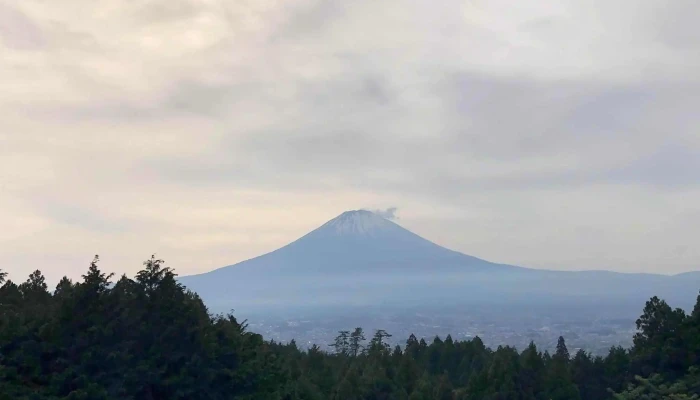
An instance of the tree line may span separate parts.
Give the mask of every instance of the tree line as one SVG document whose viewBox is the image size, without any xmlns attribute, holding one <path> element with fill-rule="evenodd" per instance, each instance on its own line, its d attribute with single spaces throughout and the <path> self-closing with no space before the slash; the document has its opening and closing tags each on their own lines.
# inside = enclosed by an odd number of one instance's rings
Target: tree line
<svg viewBox="0 0 700 400">
<path fill-rule="evenodd" d="M 690 314 L 655 297 L 647 302 L 638 321 L 632 348 L 612 347 L 604 358 L 581 350 L 571 355 L 561 337 L 553 354 L 539 349 L 532 343 L 522 351 L 509 346 L 488 349 L 480 338 L 455 340 L 450 336 L 428 340 L 411 335 L 403 346 L 392 347 L 386 343 L 391 335 L 382 329 L 366 334 L 361 327 L 339 332 L 329 353 L 316 346 L 303 350 L 294 343 L 275 343 L 247 330 L 246 324 L 230 314 L 211 315 L 200 297 L 177 282 L 174 271 L 152 256 L 132 280 L 124 275 L 117 279 L 99 269 L 97 256 L 77 283 L 64 277 L 51 292 L 40 270 L 32 272 L 25 282 L 17 284 L 0 271 L 0 400 L 13 399 L 131 399 L 135 400 L 182 399 L 358 400 L 364 399 L 429 400 L 503 400 L 700 399 L 700 298 Z"/>
</svg>

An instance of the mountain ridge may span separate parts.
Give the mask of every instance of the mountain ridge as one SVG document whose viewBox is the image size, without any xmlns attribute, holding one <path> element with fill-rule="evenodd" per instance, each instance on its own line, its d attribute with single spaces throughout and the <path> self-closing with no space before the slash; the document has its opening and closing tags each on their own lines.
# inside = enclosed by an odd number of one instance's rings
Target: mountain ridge
<svg viewBox="0 0 700 400">
<path fill-rule="evenodd" d="M 608 271 L 570 271 L 542 270 L 492 262 L 443 247 L 404 228 L 392 221 L 366 210 L 351 210 L 343 213 L 283 247 L 259 256 L 205 273 L 180 277 L 180 282 L 199 293 L 208 303 L 220 307 L 237 305 L 249 307 L 281 306 L 358 303 L 405 306 L 427 303 L 481 304 L 485 302 L 500 302 L 506 304 L 586 302 L 593 304 L 615 304 L 629 302 L 636 306 L 655 294 L 676 302 L 695 298 L 700 287 L 700 273 L 688 273 L 679 275 L 639 274 Z"/>
<path fill-rule="evenodd" d="M 188 275 L 189 276 L 196 276 L 209 274 L 218 271 L 237 266 L 268 255 L 279 252 L 297 243 L 305 240 L 320 232 L 328 232 L 327 229 L 332 228 L 336 228 L 338 223 L 342 222 L 349 217 L 362 216 L 370 216 L 378 220 L 382 220 L 383 228 L 390 227 L 395 227 L 433 245 L 450 252 L 494 265 L 519 268 L 525 270 L 558 273 L 601 273 L 631 275 L 669 277 L 676 277 L 688 275 L 700 274 L 700 271 L 693 270 L 674 274 L 665 274 L 645 272 L 635 272 L 615 271 L 599 269 L 569 270 L 544 269 L 540 268 L 528 267 L 490 261 L 455 250 L 443 246 L 421 236 L 403 227 L 392 220 L 383 217 L 373 212 L 362 209 L 344 211 L 334 218 L 287 244 L 277 249 L 235 263 L 220 267 L 210 271 L 196 274 Z M 375 227 L 380 225 L 375 221 L 370 224 Z M 367 233 L 366 228 L 360 233 Z M 348 233 L 347 229 L 342 233 Z"/>
<path fill-rule="evenodd" d="M 319 242 L 333 247 L 336 252 L 344 253 L 340 246 L 352 252 L 355 246 L 364 246 L 364 250 L 382 248 L 387 252 L 396 251 L 399 245 L 415 246 L 422 251 L 428 249 L 433 252 L 444 252 L 443 260 L 448 258 L 447 253 L 456 258 L 462 258 L 471 262 L 494 266 L 496 268 L 511 268 L 526 269 L 528 268 L 505 264 L 492 262 L 444 247 L 406 229 L 394 222 L 370 211 L 360 209 L 346 211 L 295 240 L 279 248 L 255 257 L 244 260 L 237 263 L 221 267 L 208 272 L 193 275 L 189 277 L 200 276 L 219 272 L 232 268 L 240 268 L 265 257 L 273 257 L 286 252 L 302 252 L 307 251 L 306 242 L 314 242 L 311 246 L 320 246 Z M 297 246 L 305 246 L 300 251 Z M 414 256 L 410 253 L 406 256 Z"/>
</svg>

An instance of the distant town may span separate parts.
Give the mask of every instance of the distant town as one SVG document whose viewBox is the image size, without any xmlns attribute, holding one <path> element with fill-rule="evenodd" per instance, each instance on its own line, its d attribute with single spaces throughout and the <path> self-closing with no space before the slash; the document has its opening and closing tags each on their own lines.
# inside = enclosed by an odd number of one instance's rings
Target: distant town
<svg viewBox="0 0 700 400">
<path fill-rule="evenodd" d="M 407 338 L 412 334 L 419 338 L 424 338 L 429 344 L 437 336 L 444 340 L 448 334 L 455 340 L 462 340 L 479 336 L 487 346 L 495 349 L 500 345 L 511 345 L 522 351 L 532 340 L 539 348 L 551 351 L 556 347 L 558 336 L 563 336 L 572 352 L 581 349 L 596 355 L 606 355 L 612 346 L 630 347 L 636 329 L 634 320 L 629 318 L 572 318 L 532 316 L 518 317 L 515 313 L 507 318 L 496 316 L 489 319 L 479 315 L 442 314 L 432 315 L 421 313 L 399 315 L 375 313 L 369 316 L 343 317 L 330 316 L 307 318 L 252 318 L 249 322 L 249 329 L 275 341 L 288 342 L 294 339 L 299 347 L 308 347 L 315 344 L 327 350 L 340 330 L 351 330 L 358 326 L 364 329 L 369 338 L 375 329 L 384 329 L 393 336 L 388 339 L 391 344 L 404 346 Z"/>
</svg>

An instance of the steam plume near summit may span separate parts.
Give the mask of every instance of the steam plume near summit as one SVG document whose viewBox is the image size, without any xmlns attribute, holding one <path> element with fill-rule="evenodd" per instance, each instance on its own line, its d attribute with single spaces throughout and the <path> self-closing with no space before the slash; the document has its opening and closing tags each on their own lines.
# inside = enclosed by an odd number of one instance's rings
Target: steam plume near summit
<svg viewBox="0 0 700 400">
<path fill-rule="evenodd" d="M 395 207 L 388 207 L 390 208 L 382 209 L 364 209 L 364 210 L 372 212 L 386 219 L 391 220 L 398 220 L 399 218 L 396 214 L 399 208 Z"/>
</svg>

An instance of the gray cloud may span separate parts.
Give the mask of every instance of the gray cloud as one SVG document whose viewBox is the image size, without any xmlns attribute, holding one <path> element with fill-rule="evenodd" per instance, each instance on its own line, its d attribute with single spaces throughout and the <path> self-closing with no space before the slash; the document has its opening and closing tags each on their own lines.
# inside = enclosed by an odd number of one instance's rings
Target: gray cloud
<svg viewBox="0 0 700 400">
<path fill-rule="evenodd" d="M 153 25 L 158 23 L 188 20 L 199 15 L 202 11 L 198 6 L 196 2 L 188 0 L 157 1 L 150 1 L 135 13 L 142 22 L 147 25 Z"/>
<path fill-rule="evenodd" d="M 126 233 L 135 230 L 138 226 L 138 222 L 129 220 L 122 218 L 111 218 L 104 213 L 86 209 L 83 207 L 78 207 L 74 205 L 51 202 L 37 205 L 37 209 L 43 209 L 45 214 L 53 223 L 66 225 L 79 228 L 91 233 L 96 233 L 100 234 L 107 233 Z"/>
<path fill-rule="evenodd" d="M 191 169 L 186 173 L 169 174 L 178 159 L 162 165 L 162 173 L 187 182 L 218 180 L 256 183 L 311 179 L 315 178 L 320 188 L 331 182 L 375 190 L 424 191 L 450 196 L 463 192 L 554 187 L 577 187 L 610 182 L 658 186 L 676 183 L 695 186 L 699 183 L 694 165 L 698 149 L 683 145 L 694 130 L 674 124 L 691 110 L 669 110 L 675 88 L 631 86 L 612 87 L 588 82 L 564 84 L 458 76 L 426 87 L 424 93 L 439 102 L 440 108 L 427 115 L 419 110 L 412 113 L 402 104 L 404 97 L 397 96 L 393 107 L 378 111 L 371 101 L 348 101 L 344 91 L 332 89 L 351 85 L 342 81 L 330 86 L 320 101 L 317 94 L 301 93 L 293 99 L 296 111 L 288 120 L 283 115 L 262 131 L 253 130 L 247 136 L 225 135 L 207 156 L 180 160 Z M 653 120 L 671 117 L 670 131 L 657 129 Z M 424 124 L 426 117 L 436 123 Z M 229 157 L 236 153 L 235 162 Z"/>
<path fill-rule="evenodd" d="M 360 1 L 344 4 L 322 0 L 281 2 L 167 1 L 141 3 L 69 1 L 67 5 L 28 0 L 16 5 L 0 5 L 0 109 L 3 113 L 0 153 L 0 221 L 9 228 L 0 234 L 0 262 L 29 268 L 28 253 L 34 244 L 61 260 L 82 260 L 99 248 L 118 253 L 158 254 L 181 263 L 184 273 L 228 264 L 280 246 L 333 217 L 339 208 L 370 204 L 401 204 L 402 224 L 439 243 L 492 260 L 552 268 L 603 268 L 650 271 L 686 269 L 700 262 L 700 255 L 689 239 L 698 235 L 697 205 L 700 195 L 698 119 L 700 53 L 693 51 L 700 43 L 692 18 L 695 2 L 673 2 L 659 9 L 654 1 L 590 2 L 567 0 L 554 5 L 518 6 L 509 1 L 414 3 Z"/>
<path fill-rule="evenodd" d="M 21 51 L 26 50 L 38 50 L 45 47 L 47 40 L 41 28 L 39 27 L 21 11 L 9 5 L 0 3 L 0 42 L 4 43 L 7 47 Z"/>
</svg>

